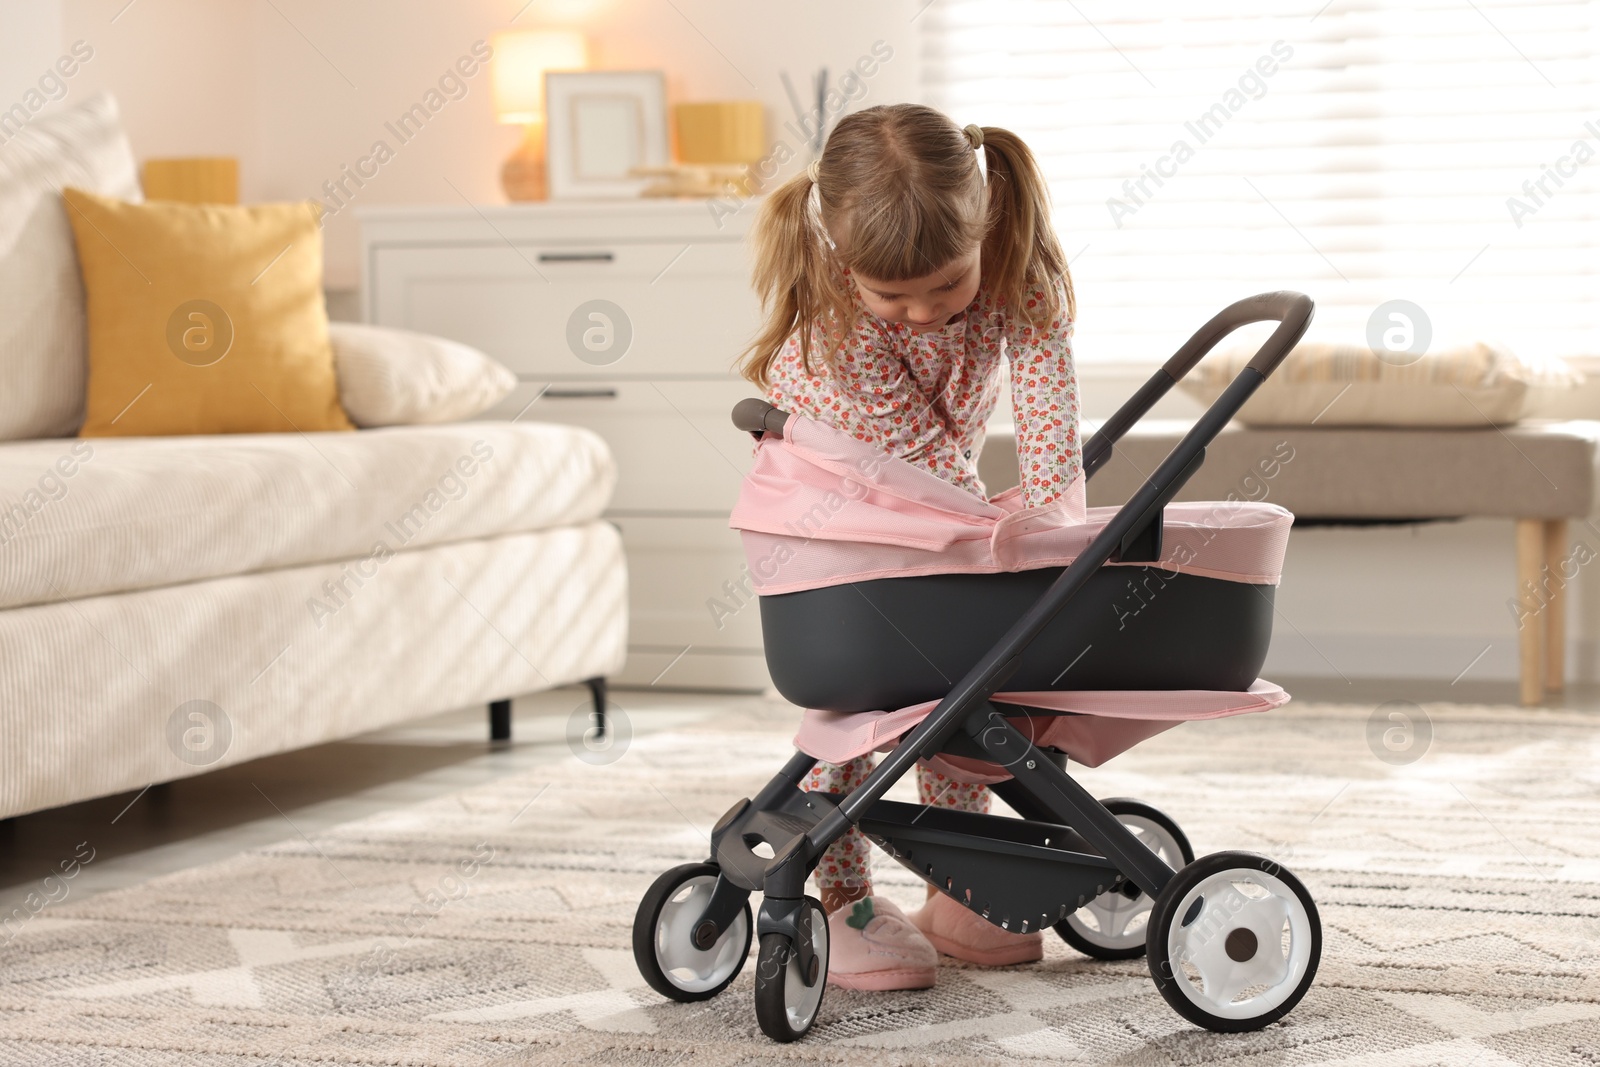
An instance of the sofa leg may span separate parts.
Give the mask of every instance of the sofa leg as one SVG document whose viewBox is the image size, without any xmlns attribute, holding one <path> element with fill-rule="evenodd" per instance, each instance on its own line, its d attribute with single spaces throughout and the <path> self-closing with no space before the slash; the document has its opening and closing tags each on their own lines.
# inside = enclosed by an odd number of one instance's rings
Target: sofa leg
<svg viewBox="0 0 1600 1067">
<path fill-rule="evenodd" d="M 585 683 L 591 691 L 594 713 L 595 733 L 596 737 L 604 737 L 606 732 L 607 700 L 607 682 L 603 676 L 587 679 Z"/>
<path fill-rule="evenodd" d="M 505 700 L 494 701 L 489 704 L 489 715 L 490 737 L 491 742 L 510 741 L 512 736 L 512 718 L 511 713 L 512 703 L 509 699 Z"/>
</svg>

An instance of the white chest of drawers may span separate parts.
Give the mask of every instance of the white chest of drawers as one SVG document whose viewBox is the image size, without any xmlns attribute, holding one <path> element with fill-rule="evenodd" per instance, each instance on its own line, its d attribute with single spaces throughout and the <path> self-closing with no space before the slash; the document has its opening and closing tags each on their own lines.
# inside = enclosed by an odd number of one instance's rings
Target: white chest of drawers
<svg viewBox="0 0 1600 1067">
<path fill-rule="evenodd" d="M 359 212 L 363 247 L 363 307 L 367 321 L 451 338 L 480 348 L 518 373 L 519 389 L 484 418 L 521 418 L 586 426 L 606 439 L 618 460 L 619 484 L 607 517 L 622 530 L 630 568 L 631 654 L 620 684 L 757 689 L 767 684 L 757 609 L 740 590 L 745 558 L 726 520 L 750 460 L 750 441 L 732 428 L 728 414 L 735 401 L 758 392 L 731 369 L 759 324 L 744 238 L 758 205 L 717 218 L 703 201 L 639 201 L 367 209 Z"/>
</svg>

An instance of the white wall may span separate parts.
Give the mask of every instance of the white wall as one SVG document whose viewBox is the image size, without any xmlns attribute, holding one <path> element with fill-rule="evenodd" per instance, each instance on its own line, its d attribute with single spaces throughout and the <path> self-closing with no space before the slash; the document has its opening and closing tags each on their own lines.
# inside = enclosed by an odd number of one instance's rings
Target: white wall
<svg viewBox="0 0 1600 1067">
<path fill-rule="evenodd" d="M 37 3 L 32 0 L 0 0 L 0 109 L 10 108 L 28 89 L 36 87 L 38 79 L 57 58 L 61 50 L 61 15 L 58 4 L 50 1 Z"/>
<path fill-rule="evenodd" d="M 73 84 L 74 94 L 103 86 L 118 93 L 136 154 L 151 155 L 227 154 L 240 157 L 245 199 L 321 198 L 324 184 L 385 137 L 397 153 L 355 198 L 358 204 L 470 201 L 500 203 L 499 165 L 520 138 L 520 129 L 495 124 L 486 72 L 470 79 L 466 96 L 449 104 L 403 147 L 383 127 L 422 96 L 471 44 L 504 29 L 554 25 L 580 26 L 589 36 L 595 66 L 616 69 L 663 69 L 670 100 L 760 99 L 769 106 L 769 136 L 785 136 L 780 124 L 791 115 L 778 73 L 785 68 L 803 86 L 821 64 L 838 73 L 884 39 L 896 54 L 869 83 L 870 101 L 914 99 L 919 86 L 912 0 L 863 4 L 834 0 L 780 6 L 717 0 L 369 0 L 139 0 L 124 11 L 125 0 L 26 0 L 29 10 L 59 11 L 61 38 L 90 40 L 97 55 Z M 326 228 L 329 288 L 353 288 L 359 282 L 354 212 L 342 212 Z"/>
</svg>

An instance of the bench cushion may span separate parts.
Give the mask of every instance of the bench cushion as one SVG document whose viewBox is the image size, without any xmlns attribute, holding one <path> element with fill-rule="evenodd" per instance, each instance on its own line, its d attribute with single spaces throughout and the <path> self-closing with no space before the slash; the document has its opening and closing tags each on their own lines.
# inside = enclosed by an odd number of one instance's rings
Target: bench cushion
<svg viewBox="0 0 1600 1067">
<path fill-rule="evenodd" d="M 1403 429 L 1306 427 L 1248 428 L 1234 422 L 1224 429 L 1208 448 L 1205 463 L 1178 495 L 1176 500 L 1264 500 L 1286 507 L 1300 520 L 1327 518 L 1417 519 L 1466 517 L 1579 518 L 1590 515 L 1596 504 L 1596 468 L 1600 421 L 1528 421 L 1504 428 L 1454 429 Z M 1088 483 L 1090 505 L 1114 505 L 1126 500 L 1180 440 L 1189 421 L 1146 419 L 1127 433 L 1105 466 Z M 1016 482 L 1014 445 L 1007 435 L 991 431 L 980 467 L 990 494 Z M 1086 421 L 1082 439 L 1089 440 L 1091 427 Z"/>
<path fill-rule="evenodd" d="M 0 445 L 0 608 L 158 586 L 343 559 L 369 573 L 394 553 L 417 547 L 584 523 L 598 516 L 613 492 L 616 468 L 604 441 L 585 429 L 538 423 L 479 422 L 324 434 L 274 434 L 13 442 Z"/>
</svg>

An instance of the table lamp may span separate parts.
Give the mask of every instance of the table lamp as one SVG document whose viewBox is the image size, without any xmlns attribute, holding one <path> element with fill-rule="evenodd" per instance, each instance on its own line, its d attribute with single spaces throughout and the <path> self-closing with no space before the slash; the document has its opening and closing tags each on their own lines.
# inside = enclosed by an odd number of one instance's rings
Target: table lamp
<svg viewBox="0 0 1600 1067">
<path fill-rule="evenodd" d="M 581 70 L 587 66 L 587 43 L 582 33 L 565 30 L 505 31 L 493 38 L 492 80 L 495 109 L 499 123 L 525 125 L 524 139 L 502 167 L 502 186 L 508 198 L 514 201 L 542 200 L 547 197 L 546 132 L 544 102 L 544 74 L 554 70 Z"/>
</svg>

